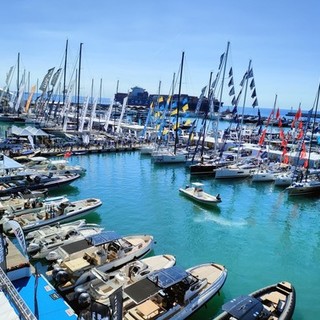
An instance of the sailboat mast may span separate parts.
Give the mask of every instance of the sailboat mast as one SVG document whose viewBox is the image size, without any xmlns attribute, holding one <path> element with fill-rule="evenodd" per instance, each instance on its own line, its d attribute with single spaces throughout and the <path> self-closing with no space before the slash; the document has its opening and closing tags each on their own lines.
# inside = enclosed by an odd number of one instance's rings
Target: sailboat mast
<svg viewBox="0 0 320 320">
<path fill-rule="evenodd" d="M 63 105 L 65 104 L 66 92 L 66 77 L 67 63 L 68 47 L 68 38 L 66 41 L 65 53 L 64 68 L 63 86 Z"/>
<path fill-rule="evenodd" d="M 245 107 L 246 99 L 248 84 L 248 76 L 250 72 L 251 68 L 251 60 L 250 58 L 247 71 L 245 75 L 245 90 L 243 103 L 242 112 L 241 120 L 240 131 L 238 145 L 237 161 L 238 163 L 240 152 L 240 146 L 242 138 L 242 132 L 244 117 L 244 111 Z"/>
<path fill-rule="evenodd" d="M 79 59 L 79 63 L 78 78 L 78 85 L 77 102 L 77 132 L 79 129 L 79 120 L 80 104 L 80 100 L 79 102 L 80 96 L 80 83 L 81 67 L 81 63 L 82 47 L 83 43 L 80 43 Z"/>
<path fill-rule="evenodd" d="M 310 141 L 309 147 L 308 164 L 305 179 L 306 177 L 306 181 L 307 180 L 310 162 L 311 152 L 312 146 L 312 142 L 314 134 L 316 121 L 317 115 L 318 106 L 319 102 L 320 88 L 320 83 L 319 83 L 316 97 L 315 108 L 314 116 L 313 121 L 311 136 Z"/>
<path fill-rule="evenodd" d="M 215 152 L 217 151 L 218 139 L 219 117 L 220 109 L 222 106 L 222 102 L 224 83 L 225 75 L 229 49 L 230 43 L 229 41 L 227 44 L 227 47 L 224 59 L 223 73 L 221 87 L 220 93 L 219 104 L 218 115 L 216 121 L 216 127 L 214 131 L 215 133 L 215 143 L 214 148 Z M 213 102 L 214 104 L 214 101 Z"/>
<path fill-rule="evenodd" d="M 177 109 L 176 119 L 175 132 L 175 139 L 174 150 L 174 154 L 176 154 L 176 151 L 179 138 L 178 137 L 178 130 L 179 112 L 180 103 L 181 93 L 182 76 L 183 72 L 184 56 L 184 52 L 182 52 L 182 57 L 180 71 L 179 88 L 178 94 Z"/>
</svg>

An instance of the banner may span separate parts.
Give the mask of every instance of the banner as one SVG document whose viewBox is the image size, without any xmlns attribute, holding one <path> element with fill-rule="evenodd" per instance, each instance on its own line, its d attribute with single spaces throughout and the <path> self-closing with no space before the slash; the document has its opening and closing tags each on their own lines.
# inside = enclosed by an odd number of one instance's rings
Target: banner
<svg viewBox="0 0 320 320">
<path fill-rule="evenodd" d="M 31 88 L 31 91 L 28 98 L 25 108 L 25 113 L 29 113 L 28 112 L 32 99 L 34 92 L 35 94 L 36 87 L 34 84 Z"/>
<path fill-rule="evenodd" d="M 6 270 L 6 245 L 4 241 L 4 238 L 1 232 L 0 233 L 0 266 L 5 272 Z"/>
<path fill-rule="evenodd" d="M 44 92 L 47 88 L 51 78 L 54 71 L 54 68 L 50 68 L 52 69 L 49 69 L 43 80 L 39 89 L 40 90 Z"/>
<path fill-rule="evenodd" d="M 27 254 L 27 249 L 25 240 L 23 231 L 20 225 L 17 221 L 11 220 L 8 221 L 4 223 L 7 224 L 12 228 L 12 229 L 19 243 L 19 244 L 23 251 L 23 252 L 27 258 L 28 255 Z"/>
</svg>

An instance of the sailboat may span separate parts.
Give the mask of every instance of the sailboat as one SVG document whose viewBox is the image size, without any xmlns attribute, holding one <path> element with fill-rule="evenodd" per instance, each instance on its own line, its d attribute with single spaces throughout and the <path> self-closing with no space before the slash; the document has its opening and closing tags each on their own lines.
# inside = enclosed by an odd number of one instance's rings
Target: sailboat
<svg viewBox="0 0 320 320">
<path fill-rule="evenodd" d="M 182 57 L 181 61 L 180 74 L 179 89 L 177 105 L 176 114 L 176 119 L 174 127 L 175 134 L 174 145 L 173 150 L 171 147 L 162 149 L 160 149 L 157 151 L 152 153 L 152 159 L 154 163 L 162 164 L 165 163 L 185 163 L 187 160 L 187 153 L 183 151 L 178 151 L 177 144 L 178 146 L 179 140 L 179 134 L 178 136 L 179 128 L 179 112 L 181 93 L 181 88 L 183 68 L 184 58 L 184 52 L 182 52 Z"/>
<path fill-rule="evenodd" d="M 250 77 L 253 77 L 253 72 L 251 66 L 251 61 L 250 59 L 248 69 L 245 73 L 240 85 L 242 87 L 245 80 L 245 89 L 244 100 L 242 109 L 242 113 L 240 129 L 240 133 L 239 137 L 236 163 L 226 167 L 218 168 L 215 173 L 215 179 L 223 179 L 246 178 L 250 176 L 254 172 L 256 167 L 253 163 L 249 162 L 241 163 L 239 158 L 241 152 L 240 148 L 241 148 L 242 133 L 244 114 L 244 110 L 246 98 L 247 89 L 248 85 L 248 81 Z M 242 88 L 237 98 L 237 104 L 242 91 L 242 90 Z M 255 99 L 253 106 L 257 105 Z"/>
<path fill-rule="evenodd" d="M 202 140 L 200 155 L 200 161 L 197 163 L 191 164 L 189 168 L 191 175 L 214 175 L 216 169 L 225 165 L 225 163 L 219 162 L 220 158 L 217 151 L 217 147 L 219 146 L 218 135 L 219 114 L 222 103 L 222 98 L 226 68 L 229 50 L 230 43 L 228 41 L 226 52 L 221 55 L 218 71 L 215 79 L 211 85 L 212 72 L 210 74 L 208 97 L 210 110 L 209 115 L 206 112 L 199 135 L 199 139 L 192 159 L 193 161 L 198 150 L 198 146 L 201 138 Z M 210 159 L 205 159 L 204 152 L 205 143 L 207 134 L 209 123 L 207 127 L 207 118 L 211 119 L 213 124 L 214 132 L 214 157 L 210 156 Z M 215 92 L 221 73 L 222 70 L 222 81 L 221 86 L 219 103 L 218 110 L 218 116 L 216 113 L 215 106 Z M 203 88 L 199 100 L 201 104 L 205 89 Z M 196 115 L 199 110 L 197 104 Z"/>
<path fill-rule="evenodd" d="M 317 109 L 318 109 L 320 90 L 320 84 L 319 84 L 316 97 L 315 106 L 315 111 L 313 117 L 313 123 L 310 142 L 309 143 L 309 152 L 308 159 L 305 160 L 304 165 L 304 170 L 300 172 L 297 178 L 297 181 L 293 182 L 290 186 L 286 188 L 289 196 L 303 196 L 320 194 L 320 175 L 317 170 L 313 172 L 310 169 L 310 162 L 312 147 L 312 142 L 314 133 L 316 126 Z M 311 113 L 313 108 L 308 112 Z"/>
</svg>

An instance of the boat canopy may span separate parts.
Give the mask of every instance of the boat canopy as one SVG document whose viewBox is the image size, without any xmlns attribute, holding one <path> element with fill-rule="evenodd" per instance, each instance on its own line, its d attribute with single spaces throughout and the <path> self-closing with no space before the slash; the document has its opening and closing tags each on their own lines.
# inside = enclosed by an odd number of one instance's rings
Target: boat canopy
<svg viewBox="0 0 320 320">
<path fill-rule="evenodd" d="M 197 182 L 193 182 L 192 185 L 195 187 L 201 187 L 205 184 Z"/>
<path fill-rule="evenodd" d="M 179 282 L 188 276 L 188 273 L 182 268 L 178 266 L 174 266 L 166 269 L 162 269 L 158 271 L 152 272 L 152 273 L 148 275 L 148 277 L 151 281 L 155 283 L 160 287 L 164 289 L 169 287 Z"/>
<path fill-rule="evenodd" d="M 262 302 L 255 298 L 250 296 L 240 296 L 238 297 L 233 299 L 222 306 L 222 310 L 223 310 L 227 312 L 234 317 L 239 320 L 255 320 L 262 310 L 263 306 Z"/>
<path fill-rule="evenodd" d="M 86 238 L 91 244 L 95 246 L 99 246 L 121 238 L 121 236 L 114 231 L 103 231 L 98 234 L 95 234 Z"/>
</svg>

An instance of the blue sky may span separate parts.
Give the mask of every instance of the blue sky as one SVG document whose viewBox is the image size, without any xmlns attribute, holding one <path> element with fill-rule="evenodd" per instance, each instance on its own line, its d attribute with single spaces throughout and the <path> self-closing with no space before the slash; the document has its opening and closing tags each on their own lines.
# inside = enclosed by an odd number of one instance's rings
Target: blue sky
<svg viewBox="0 0 320 320">
<path fill-rule="evenodd" d="M 102 96 L 111 98 L 115 92 L 119 80 L 119 92 L 128 92 L 133 86 L 139 86 L 151 93 L 158 93 L 159 81 L 161 81 L 161 94 L 169 94 L 173 74 L 178 72 L 182 51 L 185 51 L 185 66 L 183 74 L 182 93 L 198 96 L 204 86 L 208 84 L 210 72 L 216 74 L 221 54 L 226 50 L 227 42 L 231 42 L 228 64 L 233 68 L 236 91 L 251 58 L 254 75 L 259 107 L 272 107 L 277 93 L 277 107 L 297 109 L 300 102 L 303 109 L 310 109 L 313 105 L 320 77 L 320 24 L 319 20 L 320 4 L 318 0 L 301 1 L 277 0 L 262 1 L 256 0 L 231 0 L 227 1 L 205 0 L 192 1 L 172 0 L 139 0 L 135 1 L 115 0 L 57 0 L 53 1 L 25 0 L 11 0 L 3 5 L 1 21 L 2 30 L 1 41 L 0 86 L 4 86 L 6 75 L 10 67 L 16 64 L 18 51 L 20 54 L 20 70 L 30 74 L 30 85 L 42 80 L 50 67 L 58 68 L 62 63 L 67 38 L 69 43 L 68 56 L 68 78 L 78 65 L 79 48 L 82 42 L 81 95 L 90 95 L 92 82 L 94 80 L 94 95 L 99 96 L 100 79 L 102 79 Z M 9 89 L 16 90 L 15 77 Z M 228 94 L 223 99 L 226 105 L 230 105 Z"/>
</svg>

